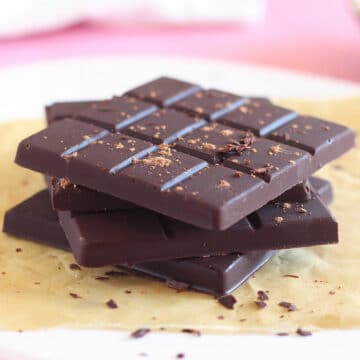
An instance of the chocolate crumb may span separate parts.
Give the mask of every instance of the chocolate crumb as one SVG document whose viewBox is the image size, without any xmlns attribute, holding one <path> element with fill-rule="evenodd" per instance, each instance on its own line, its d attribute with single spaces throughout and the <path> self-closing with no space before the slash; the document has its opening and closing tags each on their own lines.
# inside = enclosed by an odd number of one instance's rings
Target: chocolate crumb
<svg viewBox="0 0 360 360">
<path fill-rule="evenodd" d="M 216 148 L 216 146 L 215 145 L 210 143 L 204 142 L 201 147 L 206 150 L 215 150 Z"/>
<path fill-rule="evenodd" d="M 40 285 L 40 282 L 34 282 L 34 285 Z"/>
<path fill-rule="evenodd" d="M 69 293 L 69 294 L 72 298 L 76 298 L 77 299 L 81 298 L 81 296 L 75 293 Z"/>
<path fill-rule="evenodd" d="M 269 150 L 269 155 L 273 155 L 283 152 L 283 150 L 280 144 L 276 144 L 278 145 L 271 146 Z"/>
<path fill-rule="evenodd" d="M 297 310 L 297 308 L 295 304 L 289 302 L 283 301 L 281 302 L 280 302 L 277 304 L 281 307 L 286 308 L 289 312 Z"/>
<path fill-rule="evenodd" d="M 217 298 L 218 302 L 226 308 L 231 310 L 234 309 L 234 305 L 237 301 L 235 297 L 232 295 L 227 295 L 225 296 L 224 296 Z"/>
<path fill-rule="evenodd" d="M 71 185 L 71 183 L 69 179 L 65 178 L 62 178 L 58 179 L 58 184 L 62 189 L 66 189 L 67 187 Z"/>
<path fill-rule="evenodd" d="M 131 294 L 133 292 L 130 290 L 125 290 L 126 295 L 127 294 Z"/>
<path fill-rule="evenodd" d="M 280 332 L 275 335 L 279 336 L 288 336 L 289 334 L 285 332 Z"/>
<path fill-rule="evenodd" d="M 219 315 L 217 318 L 220 320 L 223 320 L 224 318 L 224 316 L 223 315 Z"/>
<path fill-rule="evenodd" d="M 16 248 L 16 252 L 22 252 L 22 249 L 20 248 Z"/>
<path fill-rule="evenodd" d="M 94 278 L 96 279 L 94 280 L 104 281 L 109 280 L 109 277 L 103 276 L 98 276 Z"/>
<path fill-rule="evenodd" d="M 185 356 L 185 354 L 183 353 L 178 353 L 176 356 L 177 359 L 183 359 Z"/>
<path fill-rule="evenodd" d="M 278 216 L 273 219 L 277 224 L 281 224 L 283 222 L 284 218 L 280 216 Z"/>
<path fill-rule="evenodd" d="M 270 299 L 269 298 L 267 294 L 262 290 L 259 290 L 257 293 L 257 299 L 261 301 L 265 301 Z"/>
<path fill-rule="evenodd" d="M 282 204 L 282 208 L 285 209 L 290 209 L 291 207 L 291 203 L 285 202 Z"/>
<path fill-rule="evenodd" d="M 246 322 L 248 320 L 245 318 L 243 318 L 238 321 L 242 322 Z"/>
<path fill-rule="evenodd" d="M 274 166 L 270 164 L 266 164 L 262 167 L 258 168 L 252 170 L 251 173 L 254 175 L 269 174 L 269 173 L 273 168 L 274 170 Z"/>
<path fill-rule="evenodd" d="M 283 276 L 283 277 L 298 278 L 300 277 L 298 275 L 286 274 L 284 275 Z"/>
<path fill-rule="evenodd" d="M 305 330 L 301 328 L 298 328 L 296 331 L 297 334 L 301 336 L 310 336 L 313 334 L 309 331 Z"/>
<path fill-rule="evenodd" d="M 218 185 L 219 188 L 229 188 L 231 185 L 228 181 L 224 180 L 220 180 L 219 184 Z"/>
<path fill-rule="evenodd" d="M 81 270 L 81 268 L 78 264 L 72 263 L 69 265 L 69 268 L 72 270 Z"/>
<path fill-rule="evenodd" d="M 111 299 L 107 301 L 106 304 L 109 308 L 113 309 L 118 308 L 118 306 L 116 302 L 112 299 Z"/>
<path fill-rule="evenodd" d="M 133 338 L 141 338 L 143 337 L 150 332 L 150 329 L 146 328 L 140 328 L 136 330 L 129 335 Z"/>
<path fill-rule="evenodd" d="M 181 332 L 189 334 L 192 334 L 197 336 L 201 336 L 201 332 L 199 330 L 187 328 L 185 328 L 181 330 Z"/>
<path fill-rule="evenodd" d="M 329 295 L 334 295 L 337 293 L 335 291 L 331 290 L 330 292 L 329 290 Z"/>
<path fill-rule="evenodd" d="M 260 310 L 261 309 L 262 309 L 266 307 L 268 305 L 263 301 L 254 301 L 254 302 Z"/>
<path fill-rule="evenodd" d="M 166 281 L 166 285 L 170 288 L 177 290 L 177 292 L 180 292 L 189 288 L 190 286 L 190 285 L 184 282 L 177 281 L 170 279 Z"/>
</svg>

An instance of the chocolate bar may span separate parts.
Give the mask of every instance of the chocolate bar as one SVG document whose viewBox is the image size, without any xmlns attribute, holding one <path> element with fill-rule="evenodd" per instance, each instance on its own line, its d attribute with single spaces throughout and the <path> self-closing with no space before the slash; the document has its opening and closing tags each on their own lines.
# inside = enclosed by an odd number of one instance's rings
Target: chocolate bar
<svg viewBox="0 0 360 360">
<path fill-rule="evenodd" d="M 313 192 L 311 199 L 293 203 L 276 201 L 268 204 L 254 213 L 240 221 L 227 230 L 222 232 L 205 230 L 155 213 L 142 208 L 113 211 L 108 211 L 101 213 L 81 213 L 69 211 L 58 211 L 60 222 L 72 248 L 73 253 L 79 264 L 86 266 L 101 266 L 126 262 L 131 263 L 139 263 L 149 261 L 233 253 L 240 253 L 258 250 L 281 249 L 334 243 L 338 242 L 337 224 L 321 200 Z"/>
<path fill-rule="evenodd" d="M 197 290 L 219 296 L 232 292 L 244 282 L 274 255 L 276 251 L 256 251 L 246 254 L 235 254 L 223 256 L 162 261 L 137 264 L 130 268 L 139 273 L 146 274 L 165 281 L 172 287 L 190 287 Z M 3 231 L 9 234 L 65 250 L 70 250 L 70 246 L 58 221 L 57 214 L 51 207 L 48 191 L 43 190 L 8 211 L 5 216 Z M 124 264 L 124 268 L 129 269 Z"/>
<path fill-rule="evenodd" d="M 69 180 L 45 177 L 49 189 L 52 205 L 55 210 L 69 210 L 77 212 L 95 212 L 111 210 L 118 210 L 133 209 L 137 207 L 136 205 L 104 193 L 98 192 L 76 184 L 72 184 Z M 318 191 L 322 191 L 320 197 L 325 203 L 329 203 L 332 198 L 332 189 L 329 182 L 319 178 L 313 177 L 295 186 L 277 198 L 278 202 L 295 202 L 311 200 L 311 185 Z M 324 195 L 329 197 L 325 202 Z"/>
<path fill-rule="evenodd" d="M 224 230 L 267 203 L 307 177 L 318 168 L 351 148 L 354 143 L 354 134 L 350 129 L 319 119 L 301 116 L 294 112 L 274 105 L 269 100 L 259 98 L 253 99 L 215 90 L 201 90 L 195 85 L 167 78 L 161 78 L 130 91 L 126 95 L 109 100 L 97 102 L 62 121 L 56 121 L 48 128 L 22 141 L 19 145 L 16 160 L 19 165 L 59 178 L 67 178 L 73 183 L 112 195 L 188 223 L 211 230 Z"/>
<path fill-rule="evenodd" d="M 218 295 L 227 294 L 242 284 L 249 276 L 266 262 L 276 252 L 272 251 L 254 251 L 243 255 L 237 254 L 199 258 L 193 258 L 176 260 L 158 261 L 136 264 L 132 268 L 138 271 L 169 282 L 173 280 L 183 282 L 198 290 Z M 58 221 L 57 213 L 50 206 L 49 196 L 46 191 L 42 191 L 6 212 L 3 231 L 13 235 L 66 250 L 70 249 L 69 244 Z M 315 189 L 325 200 L 332 198 L 331 185 L 327 182 L 319 179 L 311 181 Z"/>
</svg>

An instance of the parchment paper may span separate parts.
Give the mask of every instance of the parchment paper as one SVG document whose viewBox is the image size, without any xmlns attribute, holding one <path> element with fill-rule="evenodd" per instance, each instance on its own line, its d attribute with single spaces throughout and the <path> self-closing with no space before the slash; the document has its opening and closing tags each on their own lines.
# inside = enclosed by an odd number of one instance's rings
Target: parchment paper
<svg viewBox="0 0 360 360">
<path fill-rule="evenodd" d="M 340 244 L 303 249 L 282 251 L 244 285 L 234 293 L 237 300 L 234 311 L 225 309 L 211 296 L 189 291 L 179 293 L 166 287 L 163 283 L 137 276 L 124 276 L 105 281 L 94 280 L 110 268 L 70 270 L 69 264 L 75 262 L 71 254 L 5 235 L 0 233 L 0 329 L 22 330 L 52 327 L 91 328 L 105 328 L 131 330 L 141 327 L 149 327 L 154 330 L 179 330 L 183 328 L 192 328 L 210 332 L 257 332 L 261 333 L 294 332 L 299 326 L 309 330 L 360 327 L 360 246 L 359 231 L 360 181 L 360 147 L 357 148 L 324 168 L 317 174 L 332 181 L 335 193 L 335 201 L 331 208 L 340 225 Z M 0 220 L 6 210 L 45 186 L 40 175 L 14 165 L 13 161 L 17 143 L 24 137 L 44 126 L 42 120 L 34 121 L 20 121 L 1 125 L 0 130 L 0 189 Z M 298 101 L 282 101 L 281 103 L 295 108 L 302 112 L 316 115 L 351 126 L 356 131 L 360 131 L 360 98 L 320 102 Z M 270 299 L 266 308 L 260 310 L 253 304 L 258 290 L 268 290 Z M 299 310 L 290 313 L 277 305 L 281 300 L 295 303 Z M 118 309 L 109 309 L 104 303 L 113 298 L 118 304 Z M 70 292 L 79 294 L 81 298 L 75 299 L 70 296 Z M 289 274 L 300 278 L 283 277 Z M 22 252 L 16 252 L 16 248 L 21 248 Z M 225 319 L 217 319 L 221 314 Z M 124 290 L 131 290 L 130 295 Z"/>
</svg>

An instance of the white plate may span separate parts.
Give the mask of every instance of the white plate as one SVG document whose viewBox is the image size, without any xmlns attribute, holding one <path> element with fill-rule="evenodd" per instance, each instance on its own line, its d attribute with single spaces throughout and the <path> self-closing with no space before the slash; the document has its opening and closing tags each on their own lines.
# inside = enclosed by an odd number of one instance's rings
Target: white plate
<svg viewBox="0 0 360 360">
<path fill-rule="evenodd" d="M 208 86 L 246 94 L 283 97 L 322 98 L 360 95 L 360 86 L 352 83 L 253 66 L 201 60 L 185 60 L 170 58 L 140 57 L 109 57 L 111 58 L 78 59 L 39 63 L 0 70 L 0 121 L 8 121 L 23 118 L 32 118 L 42 116 L 44 105 L 58 100 L 100 98 L 110 97 L 147 80 L 164 74 L 179 77 Z M 144 358 L 138 355 L 143 352 L 149 355 L 144 359 L 175 359 L 177 353 L 184 352 L 187 359 L 231 357 L 238 359 L 250 355 L 252 359 L 287 358 L 295 359 L 314 358 L 317 354 L 328 359 L 337 359 L 345 354 L 357 351 L 360 331 L 333 331 L 317 333 L 309 338 L 292 337 L 229 335 L 204 335 L 199 338 L 181 334 L 151 334 L 139 340 L 130 339 L 127 333 L 116 331 L 47 330 L 21 333 L 7 332 L 0 332 L 0 359 L 134 359 Z M 8 357 L 3 353 L 5 350 L 13 355 Z M 26 354 L 25 358 L 19 355 Z"/>
<path fill-rule="evenodd" d="M 207 87 L 213 87 L 250 95 L 263 95 L 271 97 L 298 97 L 321 98 L 344 96 L 360 94 L 360 86 L 349 82 L 339 81 L 312 75 L 305 75 L 244 64 L 239 64 L 198 60 L 184 60 L 172 58 L 142 57 L 102 57 L 104 58 L 66 60 L 18 66 L 0 71 L 0 122 L 16 118 L 29 118 L 41 116 L 43 112 L 43 106 L 57 100 L 104 98 L 117 94 L 145 81 L 164 74 L 187 79 L 194 82 L 198 82 Z"/>
</svg>

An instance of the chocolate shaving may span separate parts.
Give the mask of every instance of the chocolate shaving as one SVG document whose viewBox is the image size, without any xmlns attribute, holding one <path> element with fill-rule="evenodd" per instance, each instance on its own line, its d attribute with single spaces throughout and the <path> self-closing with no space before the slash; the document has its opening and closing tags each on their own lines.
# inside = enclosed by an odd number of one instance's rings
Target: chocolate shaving
<svg viewBox="0 0 360 360">
<path fill-rule="evenodd" d="M 297 308 L 295 304 L 289 302 L 283 301 L 277 304 L 279 305 L 279 306 L 287 309 L 289 312 L 297 310 Z"/>
<path fill-rule="evenodd" d="M 257 299 L 261 301 L 265 301 L 270 299 L 269 298 L 268 296 L 264 291 L 260 290 L 257 293 Z"/>
<path fill-rule="evenodd" d="M 72 263 L 70 265 L 69 263 L 69 268 L 72 270 L 81 270 L 81 268 L 78 264 Z"/>
<path fill-rule="evenodd" d="M 112 299 L 111 299 L 107 301 L 106 304 L 109 308 L 113 309 L 118 308 L 118 306 L 116 302 Z"/>
<path fill-rule="evenodd" d="M 225 296 L 224 296 L 217 298 L 218 302 L 226 308 L 229 309 L 234 309 L 234 305 L 237 301 L 235 297 L 231 295 L 227 295 Z"/>
<path fill-rule="evenodd" d="M 94 280 L 104 281 L 109 280 L 109 277 L 103 276 L 98 276 L 94 278 L 96 279 Z"/>
<path fill-rule="evenodd" d="M 180 292 L 189 288 L 191 286 L 188 283 L 177 281 L 170 279 L 166 281 L 166 285 L 170 288 L 177 290 L 177 292 Z"/>
<path fill-rule="evenodd" d="M 199 330 L 187 328 L 185 328 L 181 330 L 181 332 L 189 334 L 192 334 L 197 336 L 201 336 L 201 332 Z"/>
<path fill-rule="evenodd" d="M 264 301 L 254 301 L 254 302 L 257 306 L 259 309 L 265 308 L 267 305 Z"/>
<path fill-rule="evenodd" d="M 284 275 L 283 276 L 283 277 L 298 278 L 300 277 L 298 275 L 286 274 Z"/>
<path fill-rule="evenodd" d="M 136 330 L 129 335 L 133 338 L 141 338 L 143 337 L 150 332 L 150 329 L 148 328 L 140 328 Z"/>
<path fill-rule="evenodd" d="M 219 157 L 226 158 L 236 154 L 240 155 L 243 151 L 250 149 L 256 138 L 255 137 L 251 132 L 246 132 L 244 136 L 242 137 L 237 141 L 233 141 L 225 145 L 218 153 Z"/>
<path fill-rule="evenodd" d="M 16 248 L 16 252 L 22 252 L 22 249 L 20 248 Z"/>
<path fill-rule="evenodd" d="M 311 332 L 300 328 L 299 327 L 296 331 L 297 334 L 301 336 L 311 336 L 312 334 Z"/>
<path fill-rule="evenodd" d="M 183 353 L 178 353 L 176 356 L 177 359 L 183 359 L 185 356 L 185 354 Z"/>
<path fill-rule="evenodd" d="M 81 298 L 81 296 L 75 293 L 69 293 L 69 294 L 72 298 L 76 298 L 77 299 Z"/>
<path fill-rule="evenodd" d="M 257 175 L 268 174 L 273 168 L 274 170 L 274 165 L 269 164 L 265 164 L 263 167 L 257 168 L 252 170 L 251 172 L 253 175 Z"/>
<path fill-rule="evenodd" d="M 280 332 L 275 335 L 279 336 L 288 336 L 289 334 L 285 332 Z"/>
</svg>

